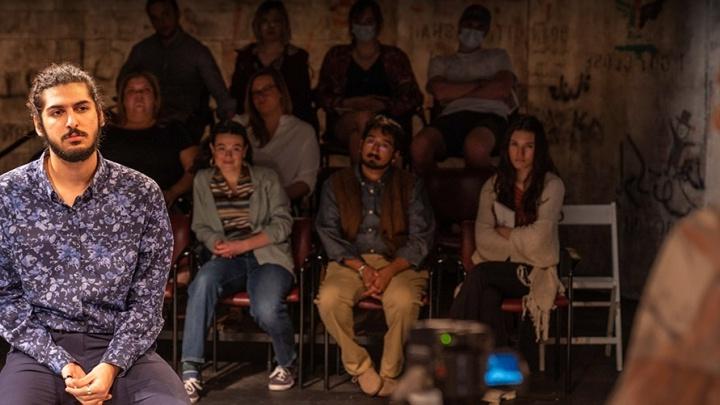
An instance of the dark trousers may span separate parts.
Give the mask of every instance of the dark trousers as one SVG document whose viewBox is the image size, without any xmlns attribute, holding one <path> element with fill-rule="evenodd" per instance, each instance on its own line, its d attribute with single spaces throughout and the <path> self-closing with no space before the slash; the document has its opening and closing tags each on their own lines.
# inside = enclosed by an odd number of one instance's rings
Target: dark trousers
<svg viewBox="0 0 720 405">
<path fill-rule="evenodd" d="M 181 381 L 169 365 L 158 355 L 153 350 L 149 350 L 137 360 L 124 376 L 116 378 L 111 388 L 112 399 L 103 404 L 125 405 L 129 404 L 158 405 L 186 405 L 190 403 Z M 73 405 L 78 403 L 74 397 L 64 391 L 65 387 L 63 379 L 48 368 L 22 352 L 12 349 L 7 356 L 5 365 L 0 373 L 0 403 L 18 405 Z M 53 340 L 76 358 L 85 372 L 89 372 L 99 363 L 113 335 L 84 334 L 80 333 L 52 333 Z"/>
<path fill-rule="evenodd" d="M 462 286 L 450 309 L 450 317 L 456 319 L 475 320 L 490 326 L 495 334 L 496 347 L 508 346 L 507 333 L 505 329 L 503 314 L 501 308 L 503 298 L 520 298 L 528 293 L 529 289 L 517 279 L 516 270 L 520 264 L 509 262 L 485 262 L 480 264 L 468 273 Z"/>
</svg>

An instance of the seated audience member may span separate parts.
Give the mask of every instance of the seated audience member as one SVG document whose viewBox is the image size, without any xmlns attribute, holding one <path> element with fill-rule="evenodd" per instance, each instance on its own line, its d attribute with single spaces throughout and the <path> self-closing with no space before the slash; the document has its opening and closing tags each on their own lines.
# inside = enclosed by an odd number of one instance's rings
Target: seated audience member
<svg viewBox="0 0 720 405">
<path fill-rule="evenodd" d="M 510 124 L 507 138 L 502 146 L 497 174 L 486 182 L 481 191 L 475 229 L 475 251 L 472 258 L 477 267 L 468 272 L 466 279 L 452 305 L 450 312 L 452 318 L 477 320 L 489 325 L 495 333 L 497 347 L 506 346 L 508 342 L 502 319 L 501 304 L 503 299 L 524 297 L 523 304 L 533 320 L 537 337 L 547 338 L 549 314 L 558 292 L 562 292 L 563 288 L 558 278 L 556 268 L 559 261 L 559 245 L 557 228 L 564 196 L 564 187 L 550 156 L 544 130 L 540 121 L 531 116 L 522 116 Z"/>
<path fill-rule="evenodd" d="M 334 46 L 328 51 L 323 61 L 316 91 L 318 105 L 326 111 L 326 130 L 334 136 L 336 141 L 348 147 L 351 159 L 356 163 L 360 157 L 360 138 L 366 122 L 377 113 L 382 113 L 401 123 L 407 134 L 407 139 L 399 139 L 395 147 L 402 152 L 407 148 L 411 134 L 411 116 L 422 105 L 423 96 L 419 89 L 409 60 L 406 54 L 397 47 L 380 44 L 378 37 L 383 25 L 383 18 L 380 7 L 375 0 L 357 0 L 351 8 L 348 20 L 352 44 Z"/>
<path fill-rule="evenodd" d="M 720 323 L 717 318 L 720 311 L 720 256 L 717 251 L 720 244 L 720 210 L 715 200 L 707 207 L 691 214 L 677 223 L 669 234 L 661 249 L 645 286 L 641 302 L 634 321 L 625 369 L 618 380 L 607 404 L 612 405 L 646 404 L 663 405 L 683 404 L 708 405 L 720 403 Z"/>
<path fill-rule="evenodd" d="M 156 33 L 134 45 L 118 76 L 120 80 L 129 73 L 137 71 L 149 71 L 159 79 L 163 105 L 157 118 L 162 122 L 173 120 L 181 122 L 189 133 L 194 143 L 198 143 L 207 125 L 213 122 L 212 112 L 208 104 L 211 93 L 216 102 L 218 117 L 230 119 L 236 112 L 236 102 L 230 96 L 221 73 L 211 52 L 206 46 L 183 30 L 179 23 L 180 12 L 177 0 L 146 0 L 146 11 Z"/>
<path fill-rule="evenodd" d="M 288 14 L 282 1 L 276 0 L 266 0 L 259 5 L 255 13 L 252 23 L 253 32 L 257 42 L 248 45 L 238 50 L 230 88 L 230 95 L 237 101 L 237 114 L 246 113 L 245 106 L 242 102 L 246 96 L 250 77 L 259 71 L 271 67 L 279 71 L 282 75 L 287 85 L 295 116 L 309 123 L 316 129 L 318 128 L 317 115 L 312 104 L 311 82 L 308 61 L 308 52 L 290 43 L 291 37 L 291 29 Z"/>
<path fill-rule="evenodd" d="M 274 69 L 270 68 L 256 72 L 249 80 L 249 88 L 246 100 L 247 114 L 239 118 L 247 128 L 253 153 L 254 164 L 271 168 L 278 173 L 282 185 L 291 201 L 299 200 L 313 191 L 319 167 L 319 149 L 315 132 L 312 126 L 291 114 L 292 106 L 286 85 L 280 73 Z"/>
<path fill-rule="evenodd" d="M 200 164 L 209 162 L 210 167 L 198 170 L 195 176 L 193 192 L 194 197 L 192 227 L 198 239 L 212 254 L 212 258 L 202 266 L 189 287 L 182 347 L 182 376 L 186 390 L 193 403 L 198 401 L 202 387 L 199 368 L 204 362 L 204 342 L 219 298 L 246 289 L 251 299 L 250 312 L 260 327 L 271 336 L 277 366 L 269 377 L 268 389 L 273 390 L 286 390 L 294 385 L 294 362 L 296 357 L 293 326 L 289 316 L 285 299 L 294 283 L 293 266 L 289 240 L 292 224 L 288 200 L 276 173 L 270 169 L 252 166 L 252 153 L 245 128 L 234 121 L 222 121 L 214 127 L 208 140 L 209 151 L 203 148 L 204 154 L 197 160 Z"/>
<path fill-rule="evenodd" d="M 363 392 L 369 395 L 390 396 L 397 384 L 396 379 L 404 366 L 403 345 L 413 324 L 417 319 L 429 273 L 419 268 L 431 246 L 434 230 L 434 217 L 421 181 L 410 173 L 395 167 L 392 162 L 398 155 L 397 145 L 404 135 L 400 125 L 382 115 L 369 120 L 362 137 L 362 158 L 360 164 L 334 173 L 323 188 L 316 224 L 317 231 L 329 259 L 326 275 L 320 286 L 316 302 L 322 322 L 341 348 L 343 365 L 359 384 Z M 388 329 L 385 335 L 383 355 L 378 374 L 367 351 L 356 343 L 353 328 L 353 307 L 361 298 L 374 297 L 382 302 Z"/>
<path fill-rule="evenodd" d="M 198 149 L 192 142 L 188 133 L 179 123 L 170 123 L 160 124 L 156 118 L 161 105 L 157 79 L 149 72 L 130 73 L 122 80 L 119 89 L 118 122 L 106 127 L 100 149 L 104 157 L 139 171 L 156 181 L 162 190 L 166 204 L 170 207 L 180 197 L 191 191 L 193 177 L 190 171 Z"/>
<path fill-rule="evenodd" d="M 450 156 L 464 157 L 467 167 L 483 167 L 491 164 L 491 155 L 496 155 L 497 147 L 502 143 L 512 102 L 512 88 L 515 78 L 508 53 L 503 49 L 489 49 L 481 46 L 490 27 L 491 13 L 482 5 L 470 5 L 464 11 L 458 23 L 459 50 L 455 54 L 433 57 L 429 63 L 427 90 L 433 97 L 435 105 L 441 108 L 440 115 L 416 135 L 411 146 L 412 159 L 417 173 L 424 173 L 436 167 L 436 162 Z"/>
</svg>

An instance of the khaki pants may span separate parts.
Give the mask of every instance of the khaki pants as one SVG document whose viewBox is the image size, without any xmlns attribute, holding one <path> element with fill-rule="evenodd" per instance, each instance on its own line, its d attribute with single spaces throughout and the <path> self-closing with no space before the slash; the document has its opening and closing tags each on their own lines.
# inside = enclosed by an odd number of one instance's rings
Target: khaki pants
<svg viewBox="0 0 720 405">
<path fill-rule="evenodd" d="M 355 376 L 363 373 L 373 365 L 368 352 L 355 341 L 354 329 L 353 308 L 360 299 L 365 289 L 362 279 L 358 272 L 335 262 L 329 262 L 325 278 L 320 287 L 316 302 L 321 319 L 330 334 L 340 345 L 343 364 L 348 373 Z M 408 334 L 418 317 L 424 291 L 427 284 L 428 272 L 409 269 L 398 273 L 390 281 L 382 296 L 383 308 L 388 328 L 384 338 L 383 355 L 379 372 L 382 377 L 396 378 L 402 370 L 404 360 L 403 346 Z M 367 263 L 376 269 L 389 264 L 381 255 L 369 254 L 362 256 Z"/>
</svg>

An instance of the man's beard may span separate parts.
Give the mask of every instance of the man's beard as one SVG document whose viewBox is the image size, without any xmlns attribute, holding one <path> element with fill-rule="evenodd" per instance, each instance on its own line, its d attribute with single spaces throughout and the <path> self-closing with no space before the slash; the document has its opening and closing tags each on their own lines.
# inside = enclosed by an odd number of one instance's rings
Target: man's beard
<svg viewBox="0 0 720 405">
<path fill-rule="evenodd" d="M 380 157 L 374 154 L 370 154 L 369 156 L 363 156 L 361 160 L 361 164 L 371 169 L 378 170 L 382 170 L 388 168 L 392 164 L 392 160 L 391 160 L 384 164 L 377 163 Z M 376 159 L 371 159 L 372 156 Z"/>
<path fill-rule="evenodd" d="M 44 137 L 47 145 L 53 153 L 66 162 L 74 163 L 84 161 L 91 157 L 98 148 L 100 140 L 100 127 L 96 131 L 94 138 L 93 143 L 86 148 L 82 149 L 67 150 L 62 147 L 61 143 L 56 143 L 47 136 L 47 131 L 44 131 L 46 135 Z M 74 134 L 78 134 L 87 138 L 89 134 L 83 131 L 76 129 L 71 129 L 61 137 L 60 142 Z"/>
</svg>

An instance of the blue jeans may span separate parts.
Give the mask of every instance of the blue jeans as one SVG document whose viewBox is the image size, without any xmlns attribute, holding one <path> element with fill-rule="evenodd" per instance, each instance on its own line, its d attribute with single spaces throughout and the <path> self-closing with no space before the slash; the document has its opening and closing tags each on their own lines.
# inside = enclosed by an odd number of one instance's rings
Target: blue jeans
<svg viewBox="0 0 720 405">
<path fill-rule="evenodd" d="M 292 365 L 296 357 L 293 326 L 287 310 L 286 297 L 295 282 L 292 275 L 287 269 L 275 264 L 259 265 L 253 253 L 249 253 L 230 259 L 215 257 L 203 265 L 189 287 L 182 347 L 182 361 L 204 363 L 204 348 L 206 333 L 212 321 L 216 304 L 219 298 L 247 289 L 251 302 L 250 313 L 261 328 L 270 335 L 278 365 L 286 367 Z"/>
</svg>

